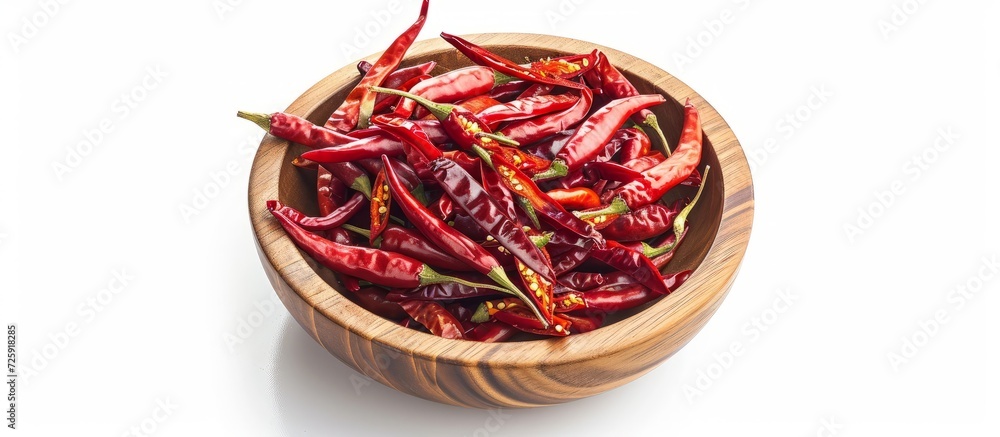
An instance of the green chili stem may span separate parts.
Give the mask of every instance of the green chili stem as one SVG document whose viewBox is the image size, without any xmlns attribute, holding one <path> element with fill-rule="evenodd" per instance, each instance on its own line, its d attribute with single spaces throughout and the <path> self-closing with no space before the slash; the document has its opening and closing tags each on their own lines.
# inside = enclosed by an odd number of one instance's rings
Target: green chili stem
<svg viewBox="0 0 1000 437">
<path fill-rule="evenodd" d="M 238 117 L 243 118 L 252 122 L 256 124 L 265 130 L 265 131 L 270 132 L 270 115 L 262 113 L 248 112 L 242 111 L 238 111 L 237 114 Z"/>
<path fill-rule="evenodd" d="M 615 197 L 610 204 L 603 208 L 591 211 L 573 211 L 573 214 L 582 220 L 584 220 L 604 215 L 620 215 L 629 212 L 629 209 L 625 201 L 619 197 Z"/>
<path fill-rule="evenodd" d="M 651 128 L 655 131 L 659 138 L 662 144 L 665 154 L 668 158 L 671 154 L 671 151 L 668 143 L 659 125 L 655 114 L 650 114 L 644 119 L 643 124 Z"/>
<path fill-rule="evenodd" d="M 380 93 L 395 95 L 402 97 L 408 98 L 423 106 L 437 118 L 440 120 L 446 119 L 453 110 L 454 105 L 437 103 L 423 97 L 411 93 L 393 89 L 378 87 L 370 87 L 370 90 Z"/>
<path fill-rule="evenodd" d="M 550 167 L 543 172 L 538 173 L 532 176 L 532 180 L 538 181 L 558 178 L 566 176 L 568 172 L 568 168 L 564 161 L 560 159 L 552 160 Z"/>
<path fill-rule="evenodd" d="M 689 204 L 685 206 L 675 219 L 673 224 L 674 232 L 678 240 L 684 231 L 684 225 L 689 214 L 700 197 L 705 186 L 708 182 L 708 175 L 710 170 L 710 166 L 706 166 L 703 174 L 702 175 L 702 183 L 699 187 L 695 196 Z"/>
</svg>

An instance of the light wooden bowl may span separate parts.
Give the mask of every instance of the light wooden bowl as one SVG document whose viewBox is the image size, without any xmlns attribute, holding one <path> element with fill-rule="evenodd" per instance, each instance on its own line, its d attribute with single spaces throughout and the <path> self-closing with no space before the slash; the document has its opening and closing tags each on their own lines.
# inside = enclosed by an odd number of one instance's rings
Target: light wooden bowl
<svg viewBox="0 0 1000 437">
<path fill-rule="evenodd" d="M 701 167 L 712 165 L 707 188 L 689 220 L 694 225 L 668 270 L 696 269 L 688 281 L 676 292 L 635 311 L 630 316 L 592 332 L 563 338 L 493 344 L 444 339 L 400 326 L 364 310 L 342 295 L 335 275 L 298 250 L 266 210 L 265 201 L 274 198 L 310 213 L 316 214 L 314 181 L 289 164 L 304 148 L 269 135 L 264 138 L 254 160 L 249 185 L 249 210 L 262 264 L 279 297 L 296 321 L 323 347 L 352 368 L 398 391 L 443 403 L 473 407 L 531 407 L 555 404 L 598 394 L 631 381 L 648 372 L 691 340 L 718 308 L 733 283 L 748 243 L 753 211 L 753 191 L 748 163 L 737 139 L 722 117 L 694 91 L 661 69 L 625 53 L 578 40 L 531 34 L 480 34 L 466 37 L 512 60 L 588 52 L 599 47 L 642 93 L 659 93 L 668 97 L 668 102 L 653 108 L 668 139 L 674 142 L 680 133 L 683 100 L 690 97 L 701 113 L 706 141 Z M 360 77 L 352 63 L 321 80 L 289 106 L 287 111 L 322 124 Z M 404 66 L 435 59 L 440 72 L 468 65 L 469 61 L 441 39 L 418 42 L 411 48 Z"/>
</svg>

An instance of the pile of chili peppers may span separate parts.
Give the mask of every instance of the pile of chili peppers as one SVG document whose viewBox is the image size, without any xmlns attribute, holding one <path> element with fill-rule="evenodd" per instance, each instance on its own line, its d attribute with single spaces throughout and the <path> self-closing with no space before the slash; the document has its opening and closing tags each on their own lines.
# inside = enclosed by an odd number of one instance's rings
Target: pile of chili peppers
<svg viewBox="0 0 1000 437">
<path fill-rule="evenodd" d="M 322 127 L 292 114 L 238 113 L 276 136 L 311 148 L 292 163 L 316 176 L 317 217 L 272 199 L 266 207 L 300 249 L 337 274 L 349 298 L 379 316 L 447 338 L 492 342 L 535 336 L 562 336 L 599 329 L 608 314 L 642 305 L 675 290 L 689 277 L 690 271 L 662 273 L 688 232 L 687 217 L 699 198 L 709 169 L 696 170 L 701 160 L 702 134 L 697 108 L 686 102 L 681 137 L 668 145 L 650 108 L 667 100 L 659 94 L 642 95 L 601 51 L 538 60 L 522 65 L 456 36 L 440 34 L 475 65 L 433 75 L 435 62 L 403 66 L 404 55 L 423 27 L 429 2 L 424 0 L 419 17 L 374 63 L 359 63 L 360 80 Z M 691 200 L 670 191 L 677 187 L 688 195 L 697 190 Z M 654 147 L 646 129 L 654 131 L 658 147 Z"/>
</svg>

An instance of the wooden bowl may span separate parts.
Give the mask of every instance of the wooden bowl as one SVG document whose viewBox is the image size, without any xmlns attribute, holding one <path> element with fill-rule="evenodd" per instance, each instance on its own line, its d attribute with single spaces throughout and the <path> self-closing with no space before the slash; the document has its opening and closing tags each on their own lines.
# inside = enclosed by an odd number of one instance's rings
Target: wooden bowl
<svg viewBox="0 0 1000 437">
<path fill-rule="evenodd" d="M 249 210 L 262 264 L 277 294 L 293 317 L 319 344 L 349 366 L 383 384 L 409 394 L 444 403 L 472 407 L 531 407 L 555 404 L 598 394 L 636 379 L 679 350 L 696 335 L 720 305 L 732 284 L 748 244 L 754 207 L 750 169 L 736 137 L 720 115 L 694 91 L 663 70 L 627 54 L 594 44 L 565 38 L 527 34 L 477 34 L 466 38 L 512 60 L 588 52 L 599 47 L 641 92 L 667 95 L 668 102 L 653 108 L 668 139 L 677 140 L 682 122 L 682 103 L 689 97 L 700 111 L 706 139 L 701 168 L 712 165 L 704 194 L 689 220 L 694 224 L 668 270 L 696 269 L 688 281 L 674 293 L 651 303 L 623 319 L 589 333 L 560 338 L 493 344 L 445 339 L 402 327 L 362 309 L 343 295 L 335 275 L 298 250 L 265 208 L 265 200 L 276 199 L 316 215 L 314 180 L 289 164 L 304 148 L 269 135 L 264 138 L 254 160 L 249 185 Z M 286 111 L 322 124 L 360 78 L 353 63 L 324 78 L 292 103 Z M 468 65 L 469 61 L 441 39 L 418 42 L 410 50 L 404 66 L 435 59 L 441 72 Z"/>
</svg>

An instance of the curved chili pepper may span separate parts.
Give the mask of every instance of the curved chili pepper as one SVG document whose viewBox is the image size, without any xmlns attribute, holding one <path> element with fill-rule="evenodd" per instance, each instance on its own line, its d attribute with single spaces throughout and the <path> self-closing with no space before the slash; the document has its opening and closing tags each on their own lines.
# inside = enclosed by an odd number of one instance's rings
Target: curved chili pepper
<svg viewBox="0 0 1000 437">
<path fill-rule="evenodd" d="M 642 285 L 634 285 L 618 291 L 594 291 L 570 293 L 555 296 L 556 304 L 556 312 L 566 312 L 587 309 L 594 311 L 610 312 L 626 310 L 646 303 L 676 290 L 690 277 L 691 271 L 687 270 L 666 275 L 662 281 L 667 293 L 658 293 Z"/>
<path fill-rule="evenodd" d="M 335 163 L 355 161 L 360 159 L 377 158 L 384 154 L 392 156 L 403 154 L 403 144 L 393 138 L 377 137 L 368 137 L 344 144 L 304 152 L 301 156 L 304 159 L 321 163 Z"/>
<path fill-rule="evenodd" d="M 475 63 L 481 65 L 489 67 L 503 74 L 538 83 L 542 83 L 576 89 L 585 87 L 578 83 L 570 81 L 544 71 L 537 71 L 529 67 L 523 67 L 459 37 L 442 32 L 440 36 Z"/>
<path fill-rule="evenodd" d="M 635 128 L 624 128 L 618 130 L 612 140 L 619 139 L 621 142 L 619 157 L 619 162 L 624 163 L 644 156 L 650 153 L 651 147 L 651 142 L 649 138 L 641 129 Z"/>
<path fill-rule="evenodd" d="M 534 142 L 529 146 L 522 147 L 521 149 L 528 153 L 542 158 L 551 161 L 572 135 L 573 130 L 558 133 L 538 142 Z"/>
<path fill-rule="evenodd" d="M 579 100 L 571 107 L 562 111 L 552 113 L 517 122 L 513 122 L 499 130 L 498 133 L 522 144 L 530 144 L 571 128 L 585 118 L 593 103 L 593 94 L 589 88 L 583 88 Z"/>
<path fill-rule="evenodd" d="M 471 340 L 489 343 L 506 341 L 512 337 L 518 331 L 508 324 L 497 322 L 484 322 L 476 325 L 473 329 L 466 333 L 466 339 Z"/>
<path fill-rule="evenodd" d="M 645 286 L 661 294 L 667 294 L 670 290 L 666 287 L 663 277 L 647 257 L 640 253 L 632 250 L 613 240 L 606 240 L 606 246 L 602 248 L 595 248 L 591 253 L 592 257 L 608 265 L 629 275 Z"/>
<path fill-rule="evenodd" d="M 635 209 L 657 201 L 669 190 L 687 178 L 696 167 L 701 158 L 703 134 L 697 109 L 688 101 L 685 105 L 685 121 L 679 142 L 673 154 L 661 163 L 643 172 L 643 179 L 631 182 L 615 190 L 613 196 L 619 196 L 625 201 L 629 208 Z"/>
<path fill-rule="evenodd" d="M 535 306 L 539 308 L 547 320 L 552 318 L 553 308 L 553 304 L 554 282 L 544 278 L 526 266 L 519 260 L 515 256 L 514 260 L 519 275 L 528 290 L 528 296 L 532 299 Z"/>
<path fill-rule="evenodd" d="M 598 56 L 601 52 L 595 49 L 591 53 L 563 56 L 554 58 L 549 57 L 530 63 L 529 67 L 534 70 L 569 79 L 583 74 L 595 67 L 598 60 Z"/>
<path fill-rule="evenodd" d="M 625 120 L 632 114 L 641 109 L 662 103 L 667 100 L 661 95 L 654 94 L 629 97 L 612 101 L 597 111 L 581 124 L 566 144 L 557 154 L 549 171 L 534 176 L 535 179 L 548 179 L 565 176 L 567 172 L 577 170 L 586 163 L 594 160 Z"/>
<path fill-rule="evenodd" d="M 373 114 L 386 112 L 395 109 L 394 107 L 399 104 L 400 98 L 393 96 L 380 94 L 376 98 Z M 397 89 L 403 91 L 409 91 L 418 84 L 433 77 L 433 76 L 426 74 L 412 78 L 408 81 L 398 86 L 385 86 L 388 88 Z"/>
<path fill-rule="evenodd" d="M 679 200 L 670 207 L 659 203 L 650 204 L 622 215 L 600 230 L 605 237 L 620 242 L 641 241 L 658 236 L 672 229 L 673 223 L 683 206 L 683 201 Z"/>
<path fill-rule="evenodd" d="M 499 300 L 487 301 L 480 304 L 472 318 L 472 322 L 483 323 L 492 320 L 503 322 L 521 331 L 543 335 L 554 336 L 564 336 L 569 334 L 570 322 L 560 316 L 553 316 L 553 320 L 550 325 L 543 325 L 526 307 L 523 302 L 509 298 Z"/>
<path fill-rule="evenodd" d="M 512 220 L 516 220 L 517 214 L 513 197 L 507 186 L 503 184 L 498 174 L 489 168 L 480 160 L 480 167 L 481 183 L 483 187 L 493 198 L 498 204 L 507 218 Z"/>
<path fill-rule="evenodd" d="M 318 166 L 317 171 L 317 202 L 319 210 L 321 216 L 326 216 L 330 214 L 347 200 L 346 193 L 347 188 L 340 180 L 333 177 L 329 170 L 322 166 Z"/>
<path fill-rule="evenodd" d="M 389 225 L 382 233 L 382 238 L 379 249 L 404 254 L 432 266 L 455 271 L 469 271 L 473 269 L 457 258 L 442 250 L 419 233 L 396 225 Z"/>
<path fill-rule="evenodd" d="M 424 199 L 423 189 L 421 185 L 421 180 L 416 171 L 405 162 L 395 158 L 390 158 L 389 162 L 396 174 L 399 176 L 407 190 L 416 197 L 423 203 L 427 199 Z M 356 162 L 367 171 L 376 174 L 382 172 L 384 168 L 384 164 L 380 157 L 376 158 L 371 158 L 361 159 Z"/>
<path fill-rule="evenodd" d="M 586 165 L 586 170 L 590 172 L 594 178 L 618 182 L 631 182 L 636 180 L 640 180 L 644 177 L 640 172 L 629 168 L 623 165 L 607 161 L 602 162 L 592 162 Z"/>
<path fill-rule="evenodd" d="M 584 209 L 597 207 L 601 206 L 601 202 L 599 196 L 591 189 L 584 187 L 578 187 L 567 189 L 555 189 L 545 192 L 551 199 L 568 209 Z"/>
<path fill-rule="evenodd" d="M 408 290 L 395 290 L 389 293 L 386 298 L 393 301 L 412 300 L 434 300 L 438 301 L 453 300 L 459 300 L 479 298 L 494 298 L 502 295 L 498 291 L 487 288 L 479 288 L 457 283 L 445 283 L 443 284 L 435 284 Z M 481 281 L 485 278 L 481 275 L 476 273 L 470 274 L 465 273 L 454 275 L 467 281 L 474 282 Z"/>
<path fill-rule="evenodd" d="M 589 332 L 602 327 L 606 317 L 606 313 L 600 312 L 588 312 L 587 314 L 569 313 L 561 313 L 559 316 L 571 322 L 571 328 L 570 330 L 572 334 L 579 334 Z"/>
<path fill-rule="evenodd" d="M 387 291 L 377 287 L 365 287 L 357 290 L 346 296 L 363 308 L 377 315 L 390 320 L 399 320 L 407 317 L 407 313 L 398 303 L 386 299 Z"/>
<path fill-rule="evenodd" d="M 436 61 L 430 61 L 413 66 L 398 68 L 387 76 L 381 85 L 390 88 L 397 88 L 413 78 L 423 75 L 430 74 L 437 65 Z M 357 65 L 359 73 L 363 75 L 367 73 L 371 68 L 372 64 L 366 60 L 361 60 Z"/>
<path fill-rule="evenodd" d="M 536 83 L 530 86 L 517 96 L 517 99 L 522 99 L 547 95 L 551 93 L 555 89 L 555 85 Z"/>
<path fill-rule="evenodd" d="M 411 93 L 433 101 L 442 102 L 452 102 L 486 93 L 493 88 L 497 78 L 492 68 L 479 66 L 471 66 L 450 71 L 422 82 L 411 89 Z M 404 97 L 394 111 L 394 115 L 403 118 L 409 118 L 417 106 L 417 102 Z M 418 119 L 423 115 L 417 114 Z"/>
<path fill-rule="evenodd" d="M 489 107 L 481 111 L 474 111 L 481 121 L 494 130 L 501 123 L 525 119 L 567 109 L 578 101 L 579 97 L 569 94 L 560 94 L 558 95 L 545 95 L 521 98 L 508 102 Z"/>
<path fill-rule="evenodd" d="M 501 104 L 500 102 L 485 94 L 481 94 L 470 98 L 458 101 L 456 104 L 465 108 L 477 115 L 485 109 Z"/>
<path fill-rule="evenodd" d="M 406 216 L 427 238 L 443 250 L 461 260 L 469 266 L 492 279 L 503 287 L 506 291 L 531 304 L 530 298 L 513 284 L 495 258 L 466 236 L 438 219 L 406 190 L 388 162 L 388 157 L 383 156 L 386 169 L 386 181 L 393 195 Z M 545 317 L 545 313 L 535 310 L 544 322 L 548 322 L 551 317 Z"/>
<path fill-rule="evenodd" d="M 599 273 L 579 272 L 570 272 L 558 278 L 559 283 L 577 290 L 582 290 L 584 291 L 603 286 L 605 283 L 605 276 Z"/>
<path fill-rule="evenodd" d="M 290 220 L 303 229 L 313 231 L 319 231 L 332 229 L 340 226 L 345 223 L 362 209 L 364 205 L 364 197 L 361 193 L 357 193 L 343 205 L 326 216 L 318 217 L 310 217 L 290 206 L 285 205 L 278 201 L 274 201 L 273 207 L 269 202 L 269 208 L 273 213 L 282 215 Z"/>
<path fill-rule="evenodd" d="M 439 303 L 431 301 L 421 301 L 411 300 L 398 303 L 413 319 L 425 327 L 433 334 L 444 338 L 455 339 L 464 339 L 463 329 L 460 322 Z"/>
<path fill-rule="evenodd" d="M 333 163 L 323 164 L 331 173 L 334 177 L 338 179 L 350 188 L 360 192 L 366 197 L 370 197 L 371 189 L 371 183 L 369 177 L 366 172 L 352 162 Z"/>
<path fill-rule="evenodd" d="M 304 118 L 290 114 L 279 112 L 268 114 L 238 111 L 237 116 L 253 122 L 270 134 L 283 139 L 304 145 L 311 148 L 325 148 L 353 142 L 359 139 L 321 126 L 316 125 Z"/>
<path fill-rule="evenodd" d="M 418 18 L 409 28 L 393 41 L 390 45 L 330 117 L 325 126 L 343 132 L 352 131 L 355 127 L 362 128 L 367 127 L 374 108 L 376 95 L 370 91 L 369 87 L 379 85 L 398 67 L 410 45 L 414 42 L 425 22 L 429 5 L 429 0 L 423 0 Z"/>
<path fill-rule="evenodd" d="M 603 53 L 598 51 L 595 67 L 584 75 L 587 81 L 601 89 L 603 93 L 613 99 L 635 96 L 640 94 L 633 84 L 619 71 L 613 65 Z M 670 148 L 654 113 L 648 109 L 643 109 L 631 116 L 635 122 L 652 128 L 657 134 L 667 155 L 670 156 Z"/>
<path fill-rule="evenodd" d="M 440 274 L 421 262 L 401 254 L 363 247 L 342 245 L 313 234 L 300 227 L 287 217 L 275 210 L 279 204 L 276 200 L 268 201 L 268 208 L 295 244 L 319 263 L 335 272 L 350 275 L 375 284 L 400 288 L 412 288 L 441 282 L 462 282 L 459 278 Z"/>
<path fill-rule="evenodd" d="M 392 197 L 388 186 L 385 181 L 386 177 L 386 172 L 384 169 L 377 174 L 373 187 L 370 202 L 370 218 L 371 222 L 370 227 L 369 244 L 374 246 L 374 242 L 386 227 L 389 221 L 389 216 L 392 203 Z"/>
<path fill-rule="evenodd" d="M 496 86 L 488 93 L 489 97 L 502 102 L 512 100 L 517 98 L 531 85 L 528 81 L 515 80 L 504 84 Z"/>
<path fill-rule="evenodd" d="M 439 197 L 438 200 L 430 204 L 429 208 L 436 217 L 446 222 L 450 220 L 454 215 L 454 204 L 452 200 L 448 195 L 444 194 Z"/>
</svg>

